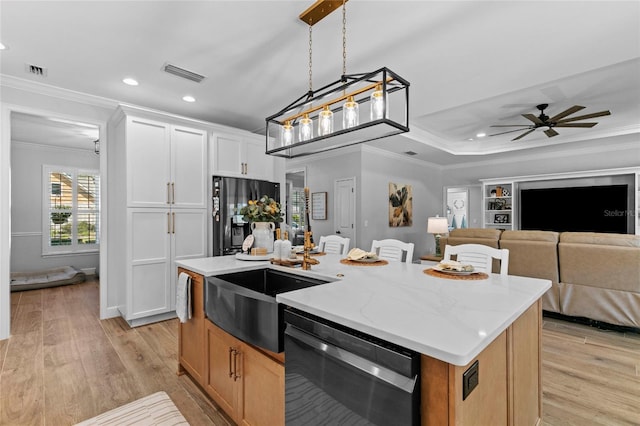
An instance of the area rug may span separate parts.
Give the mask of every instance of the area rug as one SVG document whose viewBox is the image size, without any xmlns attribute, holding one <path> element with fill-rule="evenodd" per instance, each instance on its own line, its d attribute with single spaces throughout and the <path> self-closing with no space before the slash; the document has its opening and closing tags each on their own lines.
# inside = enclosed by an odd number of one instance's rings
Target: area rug
<svg viewBox="0 0 640 426">
<path fill-rule="evenodd" d="M 77 424 L 76 426 L 117 426 L 162 426 L 189 425 L 178 409 L 168 395 L 163 390 L 119 407 Z"/>
</svg>

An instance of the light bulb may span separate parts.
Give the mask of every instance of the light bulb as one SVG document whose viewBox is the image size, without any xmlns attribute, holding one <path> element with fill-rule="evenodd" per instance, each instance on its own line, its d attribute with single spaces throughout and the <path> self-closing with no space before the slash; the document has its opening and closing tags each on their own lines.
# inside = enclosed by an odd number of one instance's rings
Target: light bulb
<svg viewBox="0 0 640 426">
<path fill-rule="evenodd" d="M 385 105 L 385 97 L 380 84 L 378 84 L 375 90 L 372 94 L 370 98 L 371 104 L 371 121 L 385 118 L 385 111 L 388 116 L 388 105 L 389 104 Z"/>
<path fill-rule="evenodd" d="M 354 96 L 349 96 L 343 107 L 343 129 L 345 129 L 357 126 L 359 123 L 359 104 L 354 101 Z"/>
<path fill-rule="evenodd" d="M 318 132 L 319 136 L 324 136 L 329 134 L 333 132 L 333 112 L 330 110 L 328 105 L 326 105 L 323 110 L 319 113 Z"/>
<path fill-rule="evenodd" d="M 309 140 L 313 138 L 313 124 L 311 119 L 310 119 L 308 114 L 304 114 L 303 118 L 300 120 L 299 127 L 299 141 L 305 141 Z"/>
<path fill-rule="evenodd" d="M 281 140 L 283 145 L 291 145 L 293 141 L 294 134 L 293 133 L 293 127 L 290 122 L 291 121 L 286 121 L 284 125 L 281 128 Z"/>
</svg>

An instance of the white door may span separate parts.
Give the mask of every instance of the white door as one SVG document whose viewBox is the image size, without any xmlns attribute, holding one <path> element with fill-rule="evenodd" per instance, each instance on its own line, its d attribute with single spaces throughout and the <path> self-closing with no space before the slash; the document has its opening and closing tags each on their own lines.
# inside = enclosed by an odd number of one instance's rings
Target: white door
<svg viewBox="0 0 640 426">
<path fill-rule="evenodd" d="M 171 130 L 171 148 L 172 154 L 171 158 L 172 176 L 171 183 L 172 207 L 206 208 L 207 182 L 207 137 L 204 131 L 175 126 Z"/>
<path fill-rule="evenodd" d="M 355 205 L 355 177 L 335 181 L 334 188 L 335 199 L 334 203 L 335 233 L 351 240 L 350 247 L 356 247 L 356 233 L 355 222 L 356 218 Z"/>
<path fill-rule="evenodd" d="M 265 149 L 266 147 L 264 139 L 245 139 L 245 149 L 245 171 L 246 177 L 256 179 L 274 181 L 274 157 L 265 154 Z"/>
<path fill-rule="evenodd" d="M 169 126 L 163 123 L 135 118 L 127 118 L 126 152 L 128 196 L 127 203 L 128 207 L 166 207 L 170 199 L 170 161 L 171 155 Z"/>
<path fill-rule="evenodd" d="M 169 209 L 148 208 L 150 209 L 129 208 L 128 212 L 130 228 L 129 237 L 130 268 L 128 272 L 127 293 L 127 312 L 124 318 L 128 320 L 169 312 L 171 300 L 171 279 L 169 273 L 170 256 L 171 222 Z"/>
<path fill-rule="evenodd" d="M 244 155 L 245 145 L 240 137 L 228 135 L 213 135 L 213 144 L 214 148 L 212 153 L 214 168 L 214 175 L 232 176 L 243 177 L 244 165 Z"/>
</svg>

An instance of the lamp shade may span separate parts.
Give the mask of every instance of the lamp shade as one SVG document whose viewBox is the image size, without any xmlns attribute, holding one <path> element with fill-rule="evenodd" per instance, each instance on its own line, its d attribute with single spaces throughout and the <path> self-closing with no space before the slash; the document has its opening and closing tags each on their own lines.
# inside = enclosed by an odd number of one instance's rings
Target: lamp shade
<svg viewBox="0 0 640 426">
<path fill-rule="evenodd" d="M 443 234 L 448 232 L 448 222 L 446 217 L 441 217 L 438 216 L 434 217 L 429 217 L 427 224 L 427 232 L 433 234 Z"/>
</svg>

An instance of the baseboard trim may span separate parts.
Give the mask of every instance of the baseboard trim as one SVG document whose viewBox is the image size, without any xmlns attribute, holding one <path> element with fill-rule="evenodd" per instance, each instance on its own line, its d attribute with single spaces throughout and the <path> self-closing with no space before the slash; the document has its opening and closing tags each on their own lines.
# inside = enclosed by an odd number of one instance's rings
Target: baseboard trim
<svg viewBox="0 0 640 426">
<path fill-rule="evenodd" d="M 547 317 L 590 326 L 603 330 L 610 330 L 620 332 L 628 332 L 633 333 L 640 334 L 640 328 L 635 327 L 618 325 L 604 322 L 603 321 L 595 320 L 585 317 L 579 317 L 564 315 L 559 313 L 548 311 L 543 311 L 543 316 Z"/>
</svg>

